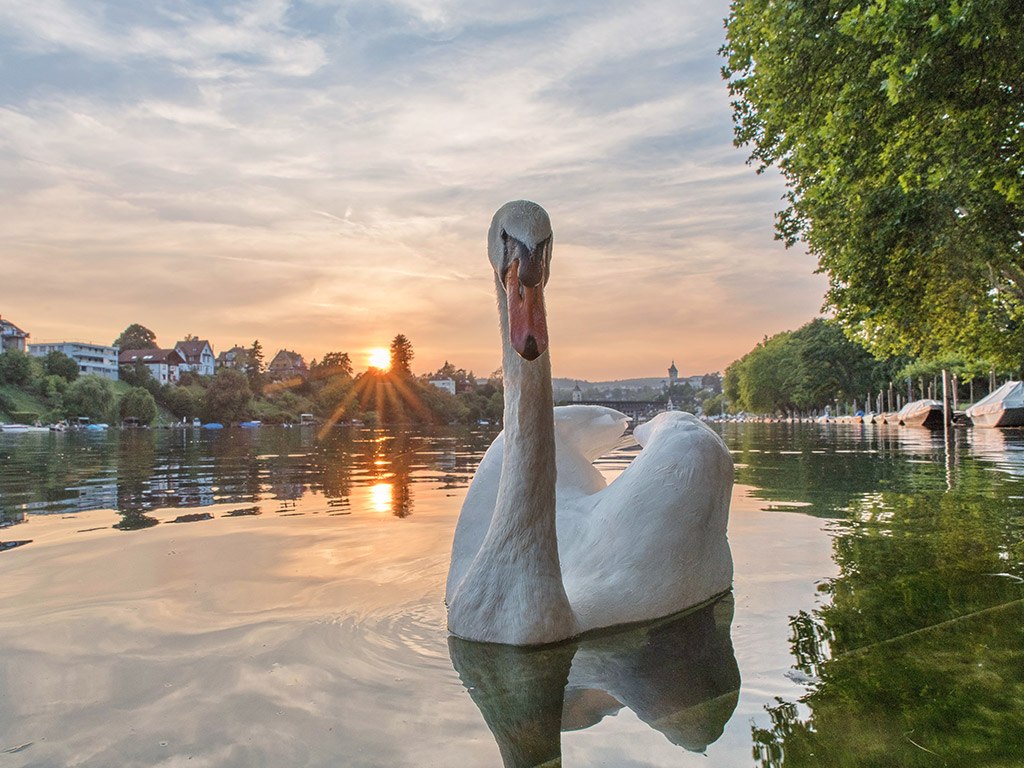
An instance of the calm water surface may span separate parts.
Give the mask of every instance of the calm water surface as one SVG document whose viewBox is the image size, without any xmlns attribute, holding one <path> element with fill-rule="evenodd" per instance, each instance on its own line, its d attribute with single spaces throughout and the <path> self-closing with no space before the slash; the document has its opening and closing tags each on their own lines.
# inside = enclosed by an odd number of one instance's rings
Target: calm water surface
<svg viewBox="0 0 1024 768">
<path fill-rule="evenodd" d="M 733 595 L 701 610 L 639 628 L 533 652 L 448 639 L 442 596 L 452 532 L 466 487 L 492 432 L 335 430 L 323 440 L 303 429 L 0 435 L 0 584 L 0 766 L 522 766 L 562 764 L 568 766 L 1024 766 L 1024 434 L 992 431 L 961 432 L 951 453 L 929 433 L 880 427 L 746 424 L 721 427 L 738 466 L 729 533 L 737 569 Z M 633 456 L 626 448 L 600 464 L 612 478 Z"/>
</svg>

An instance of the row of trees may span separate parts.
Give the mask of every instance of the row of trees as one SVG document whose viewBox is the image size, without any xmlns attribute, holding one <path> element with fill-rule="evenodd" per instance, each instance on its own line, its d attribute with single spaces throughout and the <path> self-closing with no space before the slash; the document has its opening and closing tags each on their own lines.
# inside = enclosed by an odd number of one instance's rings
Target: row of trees
<svg viewBox="0 0 1024 768">
<path fill-rule="evenodd" d="M 837 323 L 818 318 L 796 330 L 784 332 L 765 339 L 746 355 L 732 363 L 726 370 L 723 385 L 725 397 L 733 409 L 764 413 L 820 410 L 837 400 L 846 401 L 865 397 L 867 392 L 877 392 L 887 386 L 904 362 L 898 360 L 878 361 L 861 346 L 848 339 Z"/>
<path fill-rule="evenodd" d="M 899 355 L 928 360 L 951 358 L 983 361 L 986 367 L 1019 369 L 1024 355 L 1024 46 L 1024 13 L 1014 0 L 939 2 L 890 2 L 875 0 L 837 5 L 827 0 L 735 0 L 728 19 L 723 72 L 733 99 L 736 144 L 748 146 L 759 171 L 775 165 L 787 180 L 786 206 L 777 216 L 777 235 L 789 245 L 804 241 L 830 281 L 826 301 L 846 333 L 880 357 Z"/>
<path fill-rule="evenodd" d="M 60 352 L 54 351 L 41 358 L 36 358 L 18 350 L 9 350 L 0 355 L 0 384 L 32 397 L 32 406 L 20 407 L 18 400 L 9 392 L 0 392 L 0 409 L 16 421 L 43 421 L 48 423 L 85 416 L 95 421 L 115 423 L 128 418 L 138 419 L 141 423 L 149 423 L 156 417 L 158 409 L 153 395 L 145 388 L 131 385 L 117 389 L 112 381 L 94 375 L 80 376 L 78 364 L 74 360 Z"/>
<path fill-rule="evenodd" d="M 311 362 L 307 376 L 277 382 L 267 380 L 262 345 L 258 339 L 235 362 L 235 368 L 221 368 L 211 379 L 186 372 L 176 385 L 159 385 L 143 364 L 121 367 L 121 380 L 151 393 L 156 403 L 176 419 L 197 418 L 229 424 L 256 418 L 266 423 L 297 422 L 301 413 L 313 413 L 328 422 L 344 421 L 442 423 L 496 420 L 502 412 L 500 381 L 478 385 L 473 374 L 447 363 L 431 375 L 416 378 L 410 368 L 416 352 L 407 336 L 398 333 L 390 344 L 390 364 L 387 369 L 371 368 L 356 375 L 350 353 L 334 350 Z M 131 324 L 114 343 L 129 348 L 157 348 L 156 334 L 141 324 Z M 458 392 L 454 396 L 428 384 L 429 379 L 440 376 L 454 379 Z"/>
<path fill-rule="evenodd" d="M 953 402 L 963 404 L 976 400 L 997 385 L 997 370 L 986 362 L 961 360 L 957 358 L 917 359 L 900 356 L 879 360 L 859 344 L 849 339 L 837 321 L 818 318 L 797 329 L 767 337 L 753 349 L 728 367 L 724 379 L 724 402 L 704 401 L 705 413 L 716 414 L 728 406 L 732 412 L 781 413 L 820 411 L 832 403 L 849 405 L 855 402 L 873 409 L 877 404 L 867 402 L 867 396 L 883 394 L 882 409 L 897 407 L 897 395 L 903 403 L 912 399 L 941 396 L 941 373 L 944 369 L 952 374 Z M 1003 370 L 998 373 L 1010 376 L 1019 375 L 1019 370 Z"/>
</svg>

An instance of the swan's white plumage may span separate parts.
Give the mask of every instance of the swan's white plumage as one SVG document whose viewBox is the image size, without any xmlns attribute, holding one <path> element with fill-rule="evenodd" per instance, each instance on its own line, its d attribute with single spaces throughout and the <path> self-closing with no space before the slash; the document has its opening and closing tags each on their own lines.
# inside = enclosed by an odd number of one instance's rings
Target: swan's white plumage
<svg viewBox="0 0 1024 768">
<path fill-rule="evenodd" d="M 627 418 L 617 411 L 599 406 L 572 405 L 554 408 L 557 477 L 556 496 L 558 547 L 565 591 L 576 617 L 578 632 L 661 617 L 699 604 L 731 588 L 732 564 L 726 530 L 733 477 L 733 461 L 721 438 L 693 416 L 682 412 L 666 412 L 637 427 L 633 433 L 643 450 L 610 485 L 592 462 L 615 447 L 627 426 Z M 497 499 L 505 433 L 500 433 L 484 455 L 468 492 L 456 528 L 446 594 L 452 596 L 477 552 L 490 524 Z"/>
<path fill-rule="evenodd" d="M 550 643 L 594 629 L 662 617 L 705 602 L 732 587 L 732 561 L 726 531 L 733 476 L 733 460 L 719 436 L 689 413 L 667 412 L 636 428 L 634 436 L 643 449 L 610 485 L 592 463 L 618 443 L 629 423 L 624 415 L 606 407 L 577 405 L 552 408 L 550 359 L 546 351 L 529 362 L 516 353 L 509 341 L 508 300 L 501 281 L 509 265 L 506 236 L 517 240 L 517 254 L 550 254 L 550 226 L 545 212 L 537 205 L 520 201 L 500 208 L 491 225 L 488 250 L 496 275 L 502 332 L 506 427 L 485 453 L 468 491 L 455 532 L 446 591 L 451 632 L 466 639 L 522 645 Z"/>
</svg>

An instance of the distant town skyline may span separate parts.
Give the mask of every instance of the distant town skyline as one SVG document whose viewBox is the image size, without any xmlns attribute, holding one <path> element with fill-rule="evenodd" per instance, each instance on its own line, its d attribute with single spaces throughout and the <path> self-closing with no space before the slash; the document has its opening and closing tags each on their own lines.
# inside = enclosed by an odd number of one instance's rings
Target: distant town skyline
<svg viewBox="0 0 1024 768">
<path fill-rule="evenodd" d="M 732 143 L 730 107 L 717 56 L 729 3 L 651 1 L 624 7 L 580 2 L 515 4 L 396 0 L 367 6 L 274 0 L 221 4 L 186 2 L 168 8 L 40 0 L 27 6 L 0 2 L 0 63 L 11 76 L 0 79 L 0 186 L 6 203 L 0 211 L 0 313 L 31 333 L 33 341 L 78 340 L 109 344 L 130 322 L 148 326 L 166 346 L 192 333 L 223 349 L 259 338 L 265 349 L 293 348 L 309 358 L 346 350 L 360 369 L 369 353 L 402 332 L 414 343 L 416 371 L 436 370 L 446 359 L 483 377 L 501 364 L 492 280 L 483 241 L 493 211 L 508 199 L 532 198 L 549 210 L 556 236 L 548 302 L 553 374 L 597 381 L 656 375 L 674 358 L 686 375 L 721 370 L 765 336 L 799 326 L 818 314 L 826 282 L 803 249 L 786 250 L 773 237 L 773 217 L 785 187 L 775 172 L 758 175 Z"/>
</svg>

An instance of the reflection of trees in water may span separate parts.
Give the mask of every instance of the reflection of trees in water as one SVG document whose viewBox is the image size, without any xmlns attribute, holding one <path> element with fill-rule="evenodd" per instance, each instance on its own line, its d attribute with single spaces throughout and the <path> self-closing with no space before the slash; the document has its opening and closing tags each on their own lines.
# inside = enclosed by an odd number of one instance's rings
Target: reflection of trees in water
<svg viewBox="0 0 1024 768">
<path fill-rule="evenodd" d="M 811 614 L 801 614 L 791 619 L 791 642 L 797 668 L 819 680 L 800 706 L 782 700 L 768 710 L 772 726 L 753 729 L 756 756 L 762 766 L 834 765 L 838 766 L 899 765 L 1007 765 L 1024 763 L 1024 574 L 1024 521 L 1019 486 L 976 466 L 961 466 L 953 492 L 885 493 L 853 503 L 849 521 L 835 538 L 834 553 L 841 574 L 822 587 L 832 601 Z"/>
<path fill-rule="evenodd" d="M 256 505 L 267 498 L 277 498 L 283 508 L 292 508 L 308 493 L 325 496 L 327 508 L 348 507 L 353 486 L 387 486 L 387 510 L 404 518 L 414 509 L 412 483 L 443 479 L 445 487 L 465 486 L 493 433 L 443 429 L 361 429 L 349 427 L 330 429 L 320 441 L 313 430 L 272 428 L 207 433 L 189 429 L 117 430 L 99 434 L 26 435 L 0 440 L 1 512 L 27 511 L 31 513 L 113 508 L 125 515 L 124 528 L 140 527 L 143 513 L 157 509 L 199 507 L 220 503 Z"/>
<path fill-rule="evenodd" d="M 105 434 L 85 433 L 73 435 L 51 433 L 9 435 L 0 437 L 0 480 L 3 490 L 0 496 L 0 516 L 8 519 L 10 513 L 20 509 L 34 514 L 54 512 L 77 511 L 113 506 L 116 495 L 113 481 L 118 459 L 117 444 L 107 439 Z"/>
<path fill-rule="evenodd" d="M 740 678 L 729 635 L 734 605 L 731 595 L 696 611 L 656 622 L 567 643 L 535 649 L 480 643 L 448 638 L 452 663 L 495 737 L 506 768 L 559 764 L 561 732 L 588 728 L 625 707 L 675 745 L 701 753 L 721 735 L 738 702 Z"/>
<path fill-rule="evenodd" d="M 737 463 L 737 482 L 754 487 L 756 497 L 770 501 L 809 503 L 800 512 L 825 517 L 843 516 L 846 507 L 864 494 L 880 490 L 911 491 L 944 487 L 944 447 L 941 437 L 927 430 L 878 425 L 789 423 L 769 424 L 722 424 L 720 430 Z"/>
</svg>

